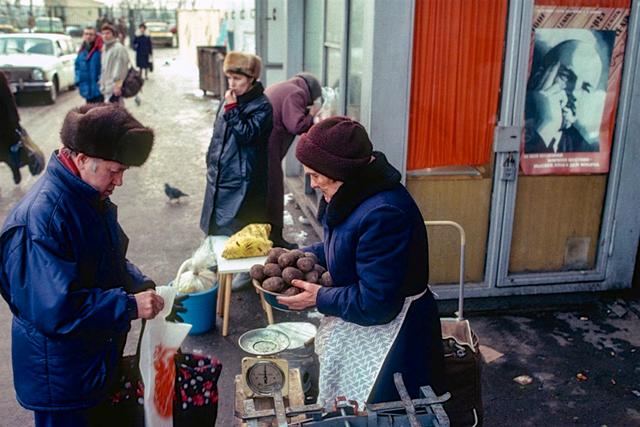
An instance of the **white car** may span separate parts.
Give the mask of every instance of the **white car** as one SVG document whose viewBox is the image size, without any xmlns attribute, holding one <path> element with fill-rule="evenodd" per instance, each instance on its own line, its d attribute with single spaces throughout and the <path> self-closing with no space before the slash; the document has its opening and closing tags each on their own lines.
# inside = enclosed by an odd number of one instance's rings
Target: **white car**
<svg viewBox="0 0 640 427">
<path fill-rule="evenodd" d="M 26 92 L 38 92 L 43 94 L 49 103 L 54 103 L 60 90 L 74 87 L 75 71 L 76 47 L 71 37 L 61 34 L 50 34 L 32 33 L 30 34 L 0 34 L 0 70 L 6 74 L 13 91 L 18 94 Z"/>
</svg>

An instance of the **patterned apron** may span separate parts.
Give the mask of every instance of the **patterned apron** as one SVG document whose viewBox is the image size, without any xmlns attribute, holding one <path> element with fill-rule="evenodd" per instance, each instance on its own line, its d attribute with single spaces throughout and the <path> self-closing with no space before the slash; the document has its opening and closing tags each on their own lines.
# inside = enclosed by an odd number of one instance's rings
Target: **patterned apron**
<svg viewBox="0 0 640 427">
<path fill-rule="evenodd" d="M 319 394 L 317 402 L 329 407 L 333 404 L 334 399 L 339 396 L 344 396 L 349 400 L 355 400 L 362 406 L 367 400 L 385 360 L 397 337 L 412 302 L 423 296 L 427 290 L 419 294 L 405 298 L 402 309 L 395 319 L 385 325 L 363 326 L 345 321 L 338 317 L 326 316 L 320 322 L 315 341 L 315 346 L 320 365 L 319 382 Z"/>
</svg>

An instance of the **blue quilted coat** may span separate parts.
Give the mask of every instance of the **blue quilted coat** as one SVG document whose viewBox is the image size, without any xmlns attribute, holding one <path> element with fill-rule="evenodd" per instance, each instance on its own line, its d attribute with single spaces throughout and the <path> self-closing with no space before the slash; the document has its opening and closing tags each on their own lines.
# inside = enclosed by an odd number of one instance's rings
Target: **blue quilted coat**
<svg viewBox="0 0 640 427">
<path fill-rule="evenodd" d="M 51 158 L 45 173 L 12 210 L 0 232 L 0 292 L 13 313 L 12 332 L 12 355 L 14 382 L 19 402 L 28 409 L 45 411 L 79 409 L 94 406 L 105 398 L 120 358 L 132 316 L 136 316 L 135 301 L 131 294 L 153 286 L 152 282 L 126 259 L 128 239 L 118 224 L 115 205 L 108 200 L 100 201 L 98 192 L 68 170 L 54 154 Z"/>
</svg>

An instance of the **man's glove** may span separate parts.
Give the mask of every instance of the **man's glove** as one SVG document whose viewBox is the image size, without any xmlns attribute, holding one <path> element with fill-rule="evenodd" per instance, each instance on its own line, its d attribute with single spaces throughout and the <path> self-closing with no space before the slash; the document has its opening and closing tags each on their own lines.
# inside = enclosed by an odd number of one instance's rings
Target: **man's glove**
<svg viewBox="0 0 640 427">
<path fill-rule="evenodd" d="M 190 297 L 185 293 L 184 295 L 177 296 L 175 297 L 172 309 L 170 313 L 166 318 L 167 321 L 174 322 L 180 322 L 180 323 L 184 322 L 183 318 L 181 317 L 179 313 L 183 313 L 187 312 L 187 308 L 184 307 L 183 302 Z"/>
</svg>

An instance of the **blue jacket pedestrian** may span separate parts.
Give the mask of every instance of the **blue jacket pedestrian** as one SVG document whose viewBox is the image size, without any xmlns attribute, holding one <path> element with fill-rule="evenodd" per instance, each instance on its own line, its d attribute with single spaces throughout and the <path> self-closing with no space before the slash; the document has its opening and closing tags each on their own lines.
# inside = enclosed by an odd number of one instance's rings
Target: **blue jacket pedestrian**
<svg viewBox="0 0 640 427">
<path fill-rule="evenodd" d="M 114 382 L 131 320 L 138 318 L 153 318 L 163 304 L 162 299 L 153 291 L 154 283 L 126 258 L 128 239 L 118 223 L 116 207 L 108 197 L 121 182 L 126 166 L 139 166 L 146 160 L 153 142 L 153 132 L 138 122 L 124 109 L 112 105 L 88 104 L 71 111 L 66 117 L 61 134 L 64 147 L 52 155 L 45 173 L 12 210 L 0 232 L 0 293 L 7 302 L 12 313 L 12 356 L 14 383 L 19 404 L 35 412 L 36 426 L 85 426 L 93 410 L 106 398 L 110 385 Z"/>
<path fill-rule="evenodd" d="M 96 35 L 95 29 L 91 28 L 85 28 L 83 35 L 83 43 L 79 50 L 75 63 L 75 83 L 79 90 L 81 96 L 86 99 L 87 103 L 103 102 L 104 99 L 100 91 L 99 84 L 101 69 L 101 51 L 103 43 L 101 37 Z"/>
</svg>

